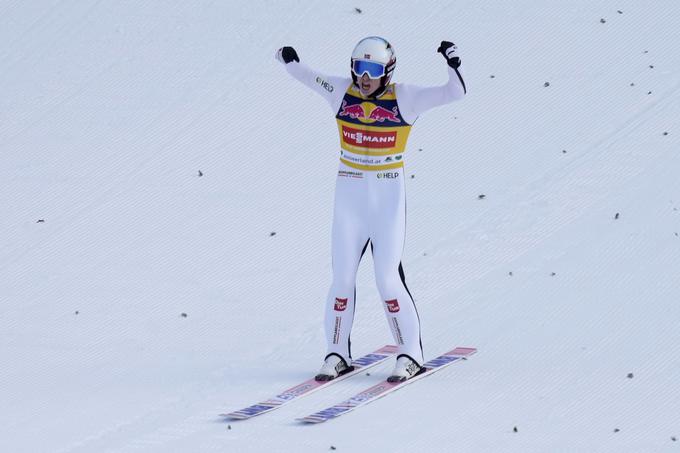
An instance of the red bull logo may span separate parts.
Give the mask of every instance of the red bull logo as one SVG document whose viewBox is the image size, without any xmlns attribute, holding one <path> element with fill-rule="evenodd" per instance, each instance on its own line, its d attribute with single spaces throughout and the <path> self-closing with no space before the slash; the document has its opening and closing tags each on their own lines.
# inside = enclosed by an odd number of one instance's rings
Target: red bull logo
<svg viewBox="0 0 680 453">
<path fill-rule="evenodd" d="M 340 299 L 342 298 L 335 298 L 335 311 L 343 311 L 345 310 L 347 306 L 348 298 Z"/>
<path fill-rule="evenodd" d="M 388 121 L 397 123 L 401 122 L 397 115 L 398 115 L 398 109 L 395 105 L 391 111 L 380 106 L 376 106 L 370 113 L 368 118 L 383 123 L 381 122 Z"/>
<path fill-rule="evenodd" d="M 382 132 L 378 131 L 364 131 L 348 127 L 344 125 L 342 127 L 342 138 L 345 143 L 355 146 L 365 148 L 391 148 L 396 145 L 397 131 L 391 131 Z"/>
<path fill-rule="evenodd" d="M 389 300 L 385 301 L 387 308 L 390 313 L 395 313 L 400 311 L 400 309 L 399 304 L 397 299 L 392 299 L 394 300 Z"/>
<path fill-rule="evenodd" d="M 353 119 L 357 119 L 362 122 L 369 124 L 377 121 L 378 122 L 382 123 L 386 121 L 396 123 L 401 123 L 399 116 L 398 107 L 396 106 L 389 110 L 385 108 L 369 102 L 364 102 L 357 104 L 348 105 L 346 100 L 343 100 L 340 112 L 337 115 L 341 117 L 349 117 Z"/>
<path fill-rule="evenodd" d="M 361 104 L 353 104 L 348 106 L 346 100 L 343 100 L 342 103 L 341 110 L 338 114 L 338 116 L 348 116 L 353 119 L 358 119 L 364 117 L 364 110 Z"/>
</svg>

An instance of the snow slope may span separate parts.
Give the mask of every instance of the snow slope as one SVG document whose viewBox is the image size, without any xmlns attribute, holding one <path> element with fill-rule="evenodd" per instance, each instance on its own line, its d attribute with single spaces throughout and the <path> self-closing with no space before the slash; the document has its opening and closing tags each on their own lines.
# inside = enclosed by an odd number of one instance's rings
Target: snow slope
<svg viewBox="0 0 680 453">
<path fill-rule="evenodd" d="M 0 2 L 0 172 L 0 444 L 6 452 L 311 452 L 336 451 L 591 452 L 680 452 L 680 349 L 680 4 L 670 0 L 648 3 L 629 0 L 401 2 L 273 2 L 45 0 L 30 2 Z M 458 346 L 478 347 L 476 356 L 344 417 L 321 426 L 300 426 L 292 420 L 344 398 L 386 376 L 391 363 L 254 420 L 228 423 L 216 416 L 275 394 L 316 372 L 323 356 L 322 307 L 330 281 L 330 226 L 338 144 L 335 122 L 325 103 L 289 77 L 271 55 L 281 45 L 294 45 L 304 62 L 329 73 L 344 74 L 354 42 L 373 33 L 392 40 L 399 60 L 394 80 L 427 85 L 444 82 L 446 64 L 435 51 L 442 38 L 459 43 L 469 95 L 462 102 L 425 113 L 413 129 L 407 156 L 408 232 L 403 264 L 422 319 L 425 351 L 428 357 Z M 390 341 L 368 256 L 360 266 L 353 345 L 356 356 Z"/>
</svg>

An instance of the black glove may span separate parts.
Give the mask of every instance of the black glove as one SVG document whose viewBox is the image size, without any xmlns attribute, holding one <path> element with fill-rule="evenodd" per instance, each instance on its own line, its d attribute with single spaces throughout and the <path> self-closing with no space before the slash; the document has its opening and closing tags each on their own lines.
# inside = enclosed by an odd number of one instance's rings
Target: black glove
<svg viewBox="0 0 680 453">
<path fill-rule="evenodd" d="M 437 51 L 442 54 L 451 68 L 455 69 L 459 67 L 461 63 L 460 57 L 456 53 L 457 47 L 454 43 L 447 41 L 442 41 Z"/>
<path fill-rule="evenodd" d="M 285 46 L 278 50 L 277 58 L 284 63 L 287 64 L 293 61 L 300 62 L 299 58 L 294 48 L 293 47 Z"/>
</svg>

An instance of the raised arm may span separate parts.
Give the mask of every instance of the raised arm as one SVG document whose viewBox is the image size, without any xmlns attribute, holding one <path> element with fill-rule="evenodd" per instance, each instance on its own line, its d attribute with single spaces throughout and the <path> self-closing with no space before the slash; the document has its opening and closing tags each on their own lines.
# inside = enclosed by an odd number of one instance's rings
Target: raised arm
<svg viewBox="0 0 680 453">
<path fill-rule="evenodd" d="M 397 92 L 400 111 L 407 123 L 413 124 L 419 115 L 426 111 L 435 107 L 453 102 L 453 101 L 462 99 L 466 93 L 466 87 L 460 69 L 461 62 L 456 52 L 457 48 L 453 43 L 443 40 L 437 52 L 442 53 L 448 64 L 448 70 L 449 80 L 445 85 L 433 87 L 423 87 L 412 85 L 401 84 L 397 86 Z"/>
<path fill-rule="evenodd" d="M 285 65 L 287 72 L 299 81 L 323 97 L 327 101 L 334 112 L 338 110 L 346 90 L 352 82 L 351 78 L 346 78 L 326 75 L 311 69 L 307 65 L 300 63 L 299 58 L 295 50 L 291 47 L 283 47 L 276 52 L 276 58 Z"/>
</svg>

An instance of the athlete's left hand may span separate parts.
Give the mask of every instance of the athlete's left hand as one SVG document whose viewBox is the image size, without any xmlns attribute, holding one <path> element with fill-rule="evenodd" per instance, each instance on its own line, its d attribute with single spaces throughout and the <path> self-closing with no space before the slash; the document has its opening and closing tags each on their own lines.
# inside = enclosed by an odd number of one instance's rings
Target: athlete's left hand
<svg viewBox="0 0 680 453">
<path fill-rule="evenodd" d="M 447 62 L 450 67 L 455 69 L 459 67 L 461 63 L 460 57 L 457 54 L 457 47 L 454 43 L 447 41 L 442 41 L 437 51 L 443 55 Z"/>
</svg>

